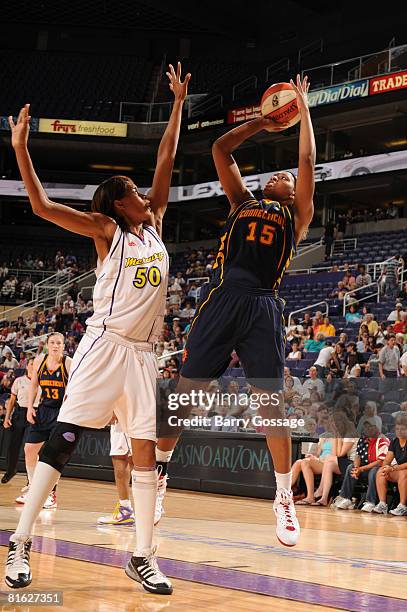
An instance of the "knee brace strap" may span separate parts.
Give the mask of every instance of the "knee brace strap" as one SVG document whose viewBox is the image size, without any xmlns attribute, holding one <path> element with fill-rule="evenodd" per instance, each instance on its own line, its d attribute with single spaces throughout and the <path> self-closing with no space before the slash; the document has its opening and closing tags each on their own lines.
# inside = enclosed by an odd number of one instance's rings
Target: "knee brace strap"
<svg viewBox="0 0 407 612">
<path fill-rule="evenodd" d="M 57 470 L 61 472 L 70 459 L 75 449 L 76 445 L 83 430 L 83 427 L 68 423 L 58 422 L 48 442 L 42 448 L 39 455 L 39 460 L 50 465 Z"/>
</svg>

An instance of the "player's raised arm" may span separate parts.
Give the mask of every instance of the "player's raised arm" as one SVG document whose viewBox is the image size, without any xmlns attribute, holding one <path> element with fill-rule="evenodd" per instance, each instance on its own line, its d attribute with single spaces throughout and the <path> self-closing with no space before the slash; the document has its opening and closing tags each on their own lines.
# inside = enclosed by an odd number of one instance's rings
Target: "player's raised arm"
<svg viewBox="0 0 407 612">
<path fill-rule="evenodd" d="M 307 94 L 310 86 L 307 75 L 301 83 L 300 75 L 297 75 L 297 85 L 291 79 L 291 84 L 296 92 L 297 96 L 297 105 L 301 116 L 299 146 L 298 174 L 295 192 L 295 239 L 298 244 L 306 231 L 313 217 L 314 210 L 313 199 L 315 186 L 314 171 L 316 155 L 316 150 L 314 133 L 309 110 Z"/>
<path fill-rule="evenodd" d="M 48 197 L 34 169 L 28 149 L 29 123 L 30 119 L 28 103 L 20 111 L 16 124 L 9 116 L 9 122 L 12 133 L 12 143 L 16 156 L 18 165 L 30 202 L 33 212 L 37 215 L 66 229 L 79 234 L 101 240 L 107 237 L 108 232 L 114 230 L 115 224 L 109 221 L 106 216 L 98 213 L 87 213 L 78 211 L 70 207 L 51 201 Z"/>
<path fill-rule="evenodd" d="M 230 202 L 232 211 L 246 199 L 253 196 L 245 186 L 238 166 L 232 154 L 242 143 L 254 135 L 267 128 L 270 131 L 279 131 L 286 128 L 285 124 L 275 124 L 272 119 L 265 117 L 260 117 L 245 123 L 235 128 L 224 134 L 213 143 L 212 150 L 213 157 L 218 176 L 224 191 Z"/>
<path fill-rule="evenodd" d="M 183 81 L 181 78 L 181 63 L 178 62 L 176 74 L 173 66 L 169 64 L 169 72 L 166 73 L 169 79 L 169 86 L 175 98 L 170 118 L 167 126 L 160 143 L 157 155 L 157 161 L 151 190 L 148 194 L 152 211 L 155 218 L 155 224 L 157 232 L 161 235 L 163 217 L 168 204 L 169 191 L 173 169 L 179 138 L 183 104 L 187 95 L 189 81 L 192 76 L 188 73 Z"/>
</svg>

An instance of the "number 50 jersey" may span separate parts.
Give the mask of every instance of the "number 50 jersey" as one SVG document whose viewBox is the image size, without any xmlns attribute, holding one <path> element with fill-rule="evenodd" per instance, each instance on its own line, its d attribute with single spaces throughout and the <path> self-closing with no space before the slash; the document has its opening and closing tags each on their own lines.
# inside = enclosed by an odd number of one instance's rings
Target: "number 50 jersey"
<svg viewBox="0 0 407 612">
<path fill-rule="evenodd" d="M 132 233 L 123 232 L 118 226 L 115 233 L 109 253 L 102 263 L 98 260 L 96 272 L 97 279 L 93 295 L 94 315 L 87 320 L 87 326 L 101 330 L 105 330 L 141 342 L 154 342 L 161 331 L 165 312 L 165 301 L 167 289 L 169 264 L 167 250 L 153 227 L 145 226 L 143 239 Z"/>
<path fill-rule="evenodd" d="M 225 290 L 229 288 L 242 293 L 261 292 L 272 292 L 277 290 L 285 270 L 289 265 L 295 251 L 295 239 L 293 215 L 292 209 L 277 202 L 266 199 L 258 200 L 253 198 L 241 204 L 228 218 L 225 224 L 213 270 L 214 275 L 211 284 L 221 285 Z"/>
</svg>

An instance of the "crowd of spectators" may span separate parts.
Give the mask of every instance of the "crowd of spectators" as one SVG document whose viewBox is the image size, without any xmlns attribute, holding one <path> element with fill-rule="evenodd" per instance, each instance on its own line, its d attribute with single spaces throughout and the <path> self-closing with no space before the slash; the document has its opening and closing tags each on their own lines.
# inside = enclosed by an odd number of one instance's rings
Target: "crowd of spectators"
<svg viewBox="0 0 407 612">
<path fill-rule="evenodd" d="M 77 276 L 91 267 L 89 259 L 85 257 L 78 257 L 70 252 L 64 253 L 59 249 L 54 256 L 43 257 L 33 254 L 29 254 L 19 257 L 3 259 L 3 261 L 0 265 L 0 298 L 2 303 L 23 303 L 32 299 L 32 293 L 34 284 L 33 279 L 37 282 L 40 277 L 39 273 L 44 273 L 43 276 L 57 274 L 61 281 L 69 281 Z"/>
</svg>

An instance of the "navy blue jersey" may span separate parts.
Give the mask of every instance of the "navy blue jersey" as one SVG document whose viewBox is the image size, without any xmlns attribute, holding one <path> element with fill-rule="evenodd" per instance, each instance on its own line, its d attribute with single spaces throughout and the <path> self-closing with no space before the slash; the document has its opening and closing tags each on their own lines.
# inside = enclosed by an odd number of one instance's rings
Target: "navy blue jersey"
<svg viewBox="0 0 407 612">
<path fill-rule="evenodd" d="M 264 199 L 258 200 L 251 198 L 239 206 L 227 219 L 220 241 L 218 253 L 213 268 L 213 277 L 212 282 L 217 284 L 221 283 L 224 289 L 232 288 L 243 293 L 252 292 L 272 292 L 278 289 L 285 270 L 288 266 L 295 251 L 295 238 L 293 212 L 290 208 L 272 200 Z"/>
<path fill-rule="evenodd" d="M 37 372 L 38 382 L 42 391 L 40 406 L 44 406 L 58 410 L 61 407 L 65 393 L 68 377 L 65 362 L 65 356 L 56 370 L 50 371 L 47 365 L 47 356 L 45 356 Z"/>
</svg>

